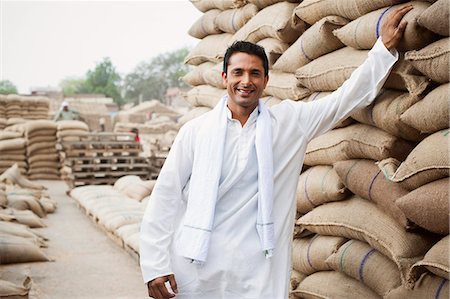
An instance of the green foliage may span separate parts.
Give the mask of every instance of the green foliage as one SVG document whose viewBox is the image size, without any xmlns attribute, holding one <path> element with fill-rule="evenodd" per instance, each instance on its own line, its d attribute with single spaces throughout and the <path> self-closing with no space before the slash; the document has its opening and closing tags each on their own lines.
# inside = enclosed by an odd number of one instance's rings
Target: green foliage
<svg viewBox="0 0 450 299">
<path fill-rule="evenodd" d="M 85 83 L 85 79 L 81 78 L 70 77 L 64 79 L 59 83 L 59 87 L 63 90 L 64 95 L 72 95 L 78 93 L 81 88 Z"/>
<path fill-rule="evenodd" d="M 86 79 L 83 83 L 79 88 L 77 93 L 96 93 L 103 94 L 109 97 L 113 98 L 116 103 L 120 104 L 124 103 L 120 91 L 120 87 L 121 77 L 116 71 L 109 57 L 105 57 L 101 62 L 97 64 L 94 70 L 90 70 L 87 72 Z"/>
<path fill-rule="evenodd" d="M 148 62 L 143 62 L 139 63 L 135 70 L 127 75 L 124 80 L 124 86 L 125 98 L 129 101 L 138 102 L 140 97 L 144 100 L 156 99 L 163 100 L 167 89 L 173 87 L 184 88 L 188 86 L 180 79 L 189 71 L 189 67 L 182 62 L 189 52 L 189 49 L 185 47 L 168 53 L 161 54 L 152 59 Z"/>
<path fill-rule="evenodd" d="M 16 87 L 11 81 L 7 80 L 1 80 L 0 83 L 0 94 L 17 94 L 17 89 Z"/>
</svg>

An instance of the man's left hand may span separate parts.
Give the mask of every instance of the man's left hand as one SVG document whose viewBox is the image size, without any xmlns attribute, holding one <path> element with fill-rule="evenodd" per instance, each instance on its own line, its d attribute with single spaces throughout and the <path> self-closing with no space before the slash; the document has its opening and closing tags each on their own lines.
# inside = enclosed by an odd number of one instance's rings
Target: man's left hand
<svg viewBox="0 0 450 299">
<path fill-rule="evenodd" d="M 400 41 L 402 37 L 407 24 L 405 20 L 402 21 L 403 16 L 410 11 L 414 7 L 410 4 L 396 9 L 396 10 L 389 15 L 387 19 L 382 26 L 381 35 L 382 41 L 387 49 L 391 50 L 396 48 Z"/>
</svg>

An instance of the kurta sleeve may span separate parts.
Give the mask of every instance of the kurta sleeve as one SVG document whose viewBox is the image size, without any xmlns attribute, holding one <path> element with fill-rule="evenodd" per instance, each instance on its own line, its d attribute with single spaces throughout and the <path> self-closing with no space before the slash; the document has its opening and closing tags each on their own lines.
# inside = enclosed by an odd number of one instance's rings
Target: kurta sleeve
<svg viewBox="0 0 450 299">
<path fill-rule="evenodd" d="M 161 170 L 145 211 L 140 230 L 140 266 L 145 283 L 155 278 L 173 273 L 171 268 L 170 261 L 169 248 L 173 238 L 175 218 L 181 203 L 183 189 L 187 182 L 191 173 L 193 157 L 191 131 L 186 124 L 179 132 L 176 138 Z"/>
<path fill-rule="evenodd" d="M 306 103 L 299 102 L 300 105 L 295 105 L 297 110 L 300 124 L 305 134 L 309 140 L 331 129 L 342 120 L 349 116 L 353 112 L 369 105 L 376 97 L 388 76 L 392 67 L 398 59 L 398 54 L 396 50 L 389 51 L 384 45 L 380 37 L 374 46 L 368 53 L 368 57 L 339 88 L 330 95 L 315 101 Z"/>
</svg>

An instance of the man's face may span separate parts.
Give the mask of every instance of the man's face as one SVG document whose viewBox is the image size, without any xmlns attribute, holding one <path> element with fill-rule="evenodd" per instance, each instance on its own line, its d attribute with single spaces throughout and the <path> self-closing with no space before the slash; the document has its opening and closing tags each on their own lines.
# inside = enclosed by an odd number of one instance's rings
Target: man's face
<svg viewBox="0 0 450 299">
<path fill-rule="evenodd" d="M 222 77 L 225 85 L 226 85 L 229 98 L 228 105 L 231 111 L 235 107 L 239 106 L 243 108 L 253 110 L 258 105 L 258 101 L 261 96 L 263 91 L 267 84 L 268 80 L 268 76 L 265 76 L 264 71 L 263 62 L 258 56 L 240 52 L 236 52 L 230 57 L 226 74 L 222 71 Z"/>
<path fill-rule="evenodd" d="M 70 110 L 69 109 L 67 105 L 65 105 L 64 107 L 63 105 L 63 110 L 66 111 Z"/>
</svg>

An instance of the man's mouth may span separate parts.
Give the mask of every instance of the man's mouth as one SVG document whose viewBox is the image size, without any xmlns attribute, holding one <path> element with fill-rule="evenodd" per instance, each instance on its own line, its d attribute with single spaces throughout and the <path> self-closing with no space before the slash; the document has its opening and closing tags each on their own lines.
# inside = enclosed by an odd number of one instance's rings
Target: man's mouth
<svg viewBox="0 0 450 299">
<path fill-rule="evenodd" d="M 254 92 L 254 89 L 250 88 L 236 88 L 237 92 L 242 96 L 248 96 Z"/>
</svg>

